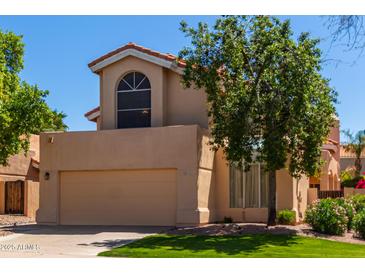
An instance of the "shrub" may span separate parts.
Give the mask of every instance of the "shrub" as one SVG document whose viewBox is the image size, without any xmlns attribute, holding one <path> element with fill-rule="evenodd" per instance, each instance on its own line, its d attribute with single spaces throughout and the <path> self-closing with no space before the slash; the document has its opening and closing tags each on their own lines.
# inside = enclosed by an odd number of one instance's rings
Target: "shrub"
<svg viewBox="0 0 365 274">
<path fill-rule="evenodd" d="M 352 201 L 356 211 L 357 212 L 364 210 L 365 210 L 365 195 L 359 194 L 357 194 L 355 195 L 350 198 Z"/>
<path fill-rule="evenodd" d="M 295 225 L 296 219 L 296 212 L 291 210 L 285 209 L 280 211 L 277 214 L 277 221 L 279 224 L 288 225 Z"/>
<path fill-rule="evenodd" d="M 352 187 L 354 188 L 359 181 L 363 179 L 364 179 L 365 176 L 359 176 L 349 179 L 344 180 L 341 182 L 341 186 L 344 187 Z"/>
<path fill-rule="evenodd" d="M 226 223 L 233 223 L 233 221 L 232 217 L 226 217 L 225 215 L 223 222 Z"/>
<path fill-rule="evenodd" d="M 350 180 L 354 177 L 353 174 L 354 173 L 349 170 L 345 170 L 340 173 L 340 177 L 341 181 L 345 181 Z"/>
<path fill-rule="evenodd" d="M 363 239 L 365 239 L 365 211 L 364 209 L 360 211 L 359 211 L 355 216 L 353 220 L 353 228 L 357 235 Z"/>
<path fill-rule="evenodd" d="M 338 198 L 336 199 L 335 199 L 338 205 L 345 209 L 346 215 L 348 219 L 347 225 L 347 229 L 350 230 L 352 227 L 352 222 L 354 217 L 356 213 L 356 211 L 354 203 L 352 199 Z"/>
<path fill-rule="evenodd" d="M 342 207 L 341 207 L 336 199 L 327 198 L 315 202 L 307 209 L 306 214 L 305 221 L 310 225 L 311 225 L 313 230 L 322 233 L 333 235 L 342 235 L 347 229 L 348 222 L 348 218 L 346 214 L 346 210 Z"/>
</svg>

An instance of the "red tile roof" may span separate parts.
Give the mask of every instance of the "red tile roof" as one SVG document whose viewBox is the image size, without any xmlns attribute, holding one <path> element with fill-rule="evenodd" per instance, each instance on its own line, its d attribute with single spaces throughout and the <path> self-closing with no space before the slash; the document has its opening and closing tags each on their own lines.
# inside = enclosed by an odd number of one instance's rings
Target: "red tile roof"
<svg viewBox="0 0 365 274">
<path fill-rule="evenodd" d="M 85 117 L 89 120 L 93 122 L 97 122 L 97 117 L 98 117 L 100 116 L 92 117 L 94 118 L 90 120 L 89 116 L 99 111 L 100 111 L 100 106 L 97 107 L 91 110 L 84 114 Z"/>
<path fill-rule="evenodd" d="M 85 117 L 89 116 L 94 113 L 100 111 L 100 106 L 97 107 L 91 110 L 84 114 Z"/>
<path fill-rule="evenodd" d="M 171 61 L 172 62 L 177 60 L 177 56 L 174 55 L 169 53 L 161 53 L 141 46 L 131 42 L 121 47 L 102 56 L 89 63 L 88 66 L 91 67 L 104 60 L 121 52 L 128 49 L 134 49 L 136 50 L 147 54 L 153 56 L 163 59 L 167 61 Z M 186 65 L 184 61 L 178 59 L 177 64 L 178 66 L 183 68 Z"/>
</svg>

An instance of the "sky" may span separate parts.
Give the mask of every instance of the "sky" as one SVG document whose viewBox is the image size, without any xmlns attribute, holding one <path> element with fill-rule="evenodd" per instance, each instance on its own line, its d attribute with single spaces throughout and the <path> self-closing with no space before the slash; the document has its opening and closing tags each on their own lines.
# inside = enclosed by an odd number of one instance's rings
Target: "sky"
<svg viewBox="0 0 365 274">
<path fill-rule="evenodd" d="M 189 41 L 179 30 L 179 21 L 184 20 L 189 24 L 195 26 L 200 21 L 213 24 L 217 17 L 211 16 L 0 16 L 0 30 L 5 31 L 11 31 L 22 36 L 25 44 L 24 69 L 21 73 L 21 78 L 31 84 L 36 84 L 42 89 L 50 90 L 50 94 L 47 99 L 47 103 L 52 107 L 67 114 L 66 123 L 71 131 L 94 130 L 96 125 L 84 118 L 84 113 L 99 105 L 99 85 L 97 75 L 93 74 L 87 66 L 89 62 L 129 42 L 134 42 L 148 48 L 162 52 L 177 54 L 181 48 L 188 45 Z M 330 84 L 338 93 L 337 113 L 340 119 L 341 129 L 349 129 L 354 132 L 365 128 L 364 117 L 365 87 L 365 54 L 359 56 L 359 51 L 349 51 L 339 45 L 331 46 L 330 32 L 325 25 L 326 18 L 317 16 L 281 16 L 280 19 L 290 19 L 295 38 L 302 32 L 309 32 L 313 38 L 321 38 L 320 47 L 326 60 L 322 72 L 325 77 L 331 79 Z"/>
</svg>

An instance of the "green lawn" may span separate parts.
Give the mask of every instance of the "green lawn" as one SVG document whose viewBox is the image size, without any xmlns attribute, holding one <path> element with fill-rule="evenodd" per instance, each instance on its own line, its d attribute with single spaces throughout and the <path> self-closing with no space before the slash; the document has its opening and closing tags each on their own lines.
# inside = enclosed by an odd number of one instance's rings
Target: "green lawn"
<svg viewBox="0 0 365 274">
<path fill-rule="evenodd" d="M 254 257 L 265 258 L 272 257 L 276 258 L 291 257 L 319 258 L 348 257 L 365 257 L 365 245 L 350 244 L 299 236 L 279 235 L 262 234 L 258 235 L 226 236 L 181 236 L 159 235 L 149 236 L 113 250 L 100 253 L 99 256 L 121 257 L 142 258 L 208 258 L 227 257 L 232 258 L 236 257 L 243 258 Z"/>
</svg>

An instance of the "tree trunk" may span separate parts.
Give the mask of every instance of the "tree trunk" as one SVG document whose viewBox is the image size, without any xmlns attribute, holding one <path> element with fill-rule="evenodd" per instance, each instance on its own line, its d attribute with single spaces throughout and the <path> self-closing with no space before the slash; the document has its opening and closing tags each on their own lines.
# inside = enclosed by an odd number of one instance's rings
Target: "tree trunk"
<svg viewBox="0 0 365 274">
<path fill-rule="evenodd" d="M 362 167 L 361 159 L 360 156 L 356 158 L 355 163 L 355 176 L 360 176 Z"/>
<path fill-rule="evenodd" d="M 272 226 L 276 225 L 276 171 L 269 171 L 269 194 L 268 213 L 268 217 L 267 226 Z"/>
</svg>

